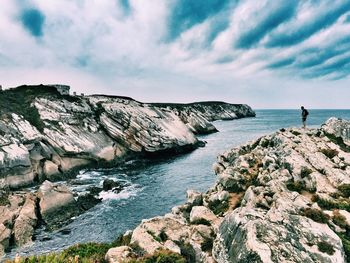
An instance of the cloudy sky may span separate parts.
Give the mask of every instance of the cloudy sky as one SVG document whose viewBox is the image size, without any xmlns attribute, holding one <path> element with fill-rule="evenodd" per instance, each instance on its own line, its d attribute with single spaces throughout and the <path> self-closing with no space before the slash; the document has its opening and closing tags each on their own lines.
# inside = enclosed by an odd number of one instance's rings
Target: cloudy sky
<svg viewBox="0 0 350 263">
<path fill-rule="evenodd" d="M 152 0 L 0 0 L 0 84 L 6 87 L 16 86 L 22 84 L 63 83 L 71 85 L 73 90 L 89 94 L 102 93 L 131 96 L 141 101 L 172 101 L 185 102 L 203 100 L 221 100 L 237 103 L 247 103 L 256 108 L 298 108 L 302 103 L 310 108 L 349 108 L 350 88 L 350 0 Z"/>
</svg>

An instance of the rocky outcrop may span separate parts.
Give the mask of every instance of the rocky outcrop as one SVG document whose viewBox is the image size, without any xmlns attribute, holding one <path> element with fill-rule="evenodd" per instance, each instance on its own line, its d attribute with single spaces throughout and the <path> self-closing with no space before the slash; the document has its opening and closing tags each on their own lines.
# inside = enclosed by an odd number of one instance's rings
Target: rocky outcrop
<svg viewBox="0 0 350 263">
<path fill-rule="evenodd" d="M 144 221 L 133 231 L 131 241 L 128 247 L 130 253 L 151 254 L 159 250 L 168 249 L 181 254 L 190 262 L 216 262 L 220 263 L 271 262 L 349 262 L 350 252 L 350 200 L 350 151 L 349 136 L 350 122 L 332 118 L 319 129 L 285 129 L 233 149 L 219 156 L 214 168 L 218 176 L 217 184 L 203 194 L 189 190 L 187 203 L 173 208 L 171 213 Z M 118 262 L 115 257 L 108 262 Z"/>
<path fill-rule="evenodd" d="M 38 192 L 40 213 L 43 220 L 50 228 L 54 228 L 74 216 L 79 214 L 78 205 L 74 197 L 72 192 L 65 186 L 60 184 L 56 185 L 46 180 L 40 187 Z"/>
<path fill-rule="evenodd" d="M 61 95 L 52 86 L 22 86 L 15 89 L 0 92 L 0 101 L 6 101 L 6 107 L 0 108 L 0 186 L 15 189 L 49 180 L 65 179 L 69 174 L 82 167 L 113 164 L 125 158 L 134 156 L 149 155 L 171 151 L 175 152 L 191 150 L 201 145 L 194 134 L 215 132 L 215 127 L 209 122 L 220 119 L 231 119 L 241 117 L 254 116 L 254 113 L 248 105 L 236 105 L 219 102 L 212 102 L 188 104 L 179 104 L 175 107 L 171 104 L 149 104 L 136 101 L 130 98 L 99 95 L 88 96 L 84 97 Z"/>
</svg>

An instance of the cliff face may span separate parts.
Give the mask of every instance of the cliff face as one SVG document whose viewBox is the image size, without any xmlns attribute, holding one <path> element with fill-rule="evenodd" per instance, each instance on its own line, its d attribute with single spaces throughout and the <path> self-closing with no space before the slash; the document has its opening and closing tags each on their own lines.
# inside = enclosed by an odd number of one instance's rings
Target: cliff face
<svg viewBox="0 0 350 263">
<path fill-rule="evenodd" d="M 121 262 L 129 257 L 135 257 L 134 253 L 153 254 L 158 250 L 167 249 L 182 255 L 190 262 L 246 263 L 255 262 L 349 262 L 350 252 L 350 143 L 350 122 L 332 118 L 320 129 L 283 129 L 273 134 L 266 136 L 220 155 L 214 169 L 218 176 L 217 183 L 205 194 L 188 190 L 188 200 L 186 204 L 173 208 L 171 213 L 144 221 L 133 231 L 125 234 L 125 238 L 129 237 L 130 241 L 129 247 L 112 248 L 105 257 L 111 262 Z"/>
<path fill-rule="evenodd" d="M 61 179 L 75 169 L 89 165 L 98 165 L 115 162 L 129 156 L 149 154 L 166 151 L 178 151 L 195 149 L 200 144 L 195 134 L 214 132 L 216 129 L 209 121 L 220 119 L 253 116 L 254 113 L 249 106 L 220 103 L 209 103 L 179 104 L 174 108 L 165 104 L 160 105 L 140 103 L 130 98 L 97 95 L 84 97 L 61 96 L 54 88 L 45 86 L 23 86 L 13 90 L 0 92 L 0 102 L 6 106 L 1 109 L 0 128 L 0 184 L 2 188 L 9 187 L 13 189 L 18 188 L 48 179 L 50 180 Z"/>
</svg>

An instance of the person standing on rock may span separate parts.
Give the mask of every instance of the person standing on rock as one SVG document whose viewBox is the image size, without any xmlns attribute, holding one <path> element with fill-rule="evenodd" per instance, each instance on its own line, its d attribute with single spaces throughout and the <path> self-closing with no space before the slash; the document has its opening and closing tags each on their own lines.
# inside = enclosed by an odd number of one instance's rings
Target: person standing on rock
<svg viewBox="0 0 350 263">
<path fill-rule="evenodd" d="M 307 109 L 304 108 L 304 106 L 301 106 L 302 114 L 301 112 L 302 120 L 303 128 L 306 128 L 306 121 L 308 114 L 309 116 L 309 111 L 308 113 Z"/>
</svg>

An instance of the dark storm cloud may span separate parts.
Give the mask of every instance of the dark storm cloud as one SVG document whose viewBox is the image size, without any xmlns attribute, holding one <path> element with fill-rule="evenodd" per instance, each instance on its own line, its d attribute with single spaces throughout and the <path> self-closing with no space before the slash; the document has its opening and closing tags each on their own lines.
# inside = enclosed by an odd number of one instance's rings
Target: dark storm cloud
<svg viewBox="0 0 350 263">
<path fill-rule="evenodd" d="M 45 19 L 45 18 L 44 14 L 39 11 L 39 10 L 35 8 L 31 8 L 29 9 L 25 9 L 21 12 L 20 19 L 21 22 L 24 27 L 29 33 L 35 37 L 41 37 L 43 34 L 43 27 Z"/>
<path fill-rule="evenodd" d="M 268 47 L 283 47 L 292 46 L 297 44 L 303 41 L 319 31 L 324 29 L 330 26 L 336 22 L 340 16 L 350 10 L 350 1 L 346 0 L 333 7 L 331 6 L 325 10 L 320 13 L 314 15 L 313 19 L 303 24 L 299 25 L 294 28 L 289 29 L 285 29 L 285 31 L 276 33 L 272 33 L 269 40 L 266 45 Z"/>
</svg>

